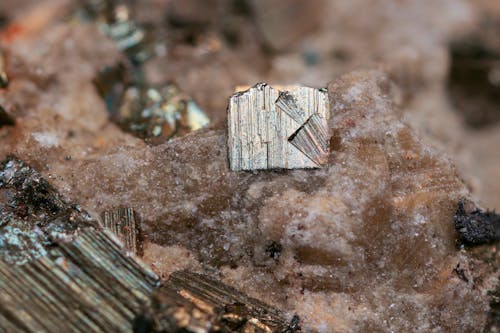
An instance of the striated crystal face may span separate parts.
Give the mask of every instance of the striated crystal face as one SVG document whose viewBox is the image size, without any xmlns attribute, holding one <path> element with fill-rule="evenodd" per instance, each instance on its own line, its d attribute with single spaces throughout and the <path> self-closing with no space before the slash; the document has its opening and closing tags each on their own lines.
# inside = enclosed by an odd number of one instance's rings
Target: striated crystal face
<svg viewBox="0 0 500 333">
<path fill-rule="evenodd" d="M 228 139 L 230 168 L 234 171 L 244 170 L 275 169 L 317 168 L 326 162 L 329 138 L 327 124 L 329 116 L 329 107 L 328 98 L 325 90 L 299 86 L 283 87 L 281 91 L 266 84 L 260 83 L 246 91 L 237 93 L 230 98 L 228 113 Z"/>
</svg>

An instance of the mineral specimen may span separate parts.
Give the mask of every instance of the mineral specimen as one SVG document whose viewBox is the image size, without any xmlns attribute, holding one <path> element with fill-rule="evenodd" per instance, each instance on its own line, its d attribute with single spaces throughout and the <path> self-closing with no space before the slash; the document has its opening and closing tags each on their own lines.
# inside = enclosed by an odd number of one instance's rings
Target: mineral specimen
<svg viewBox="0 0 500 333">
<path fill-rule="evenodd" d="M 132 208 L 120 208 L 115 210 L 105 211 L 102 218 L 104 227 L 112 232 L 117 236 L 127 249 L 131 251 L 134 255 L 140 254 L 142 246 L 141 242 L 140 225 L 140 221 Z"/>
<path fill-rule="evenodd" d="M 462 244 L 469 245 L 477 245 L 491 242 L 500 238 L 500 216 L 494 212 L 484 211 L 477 209 L 469 213 L 465 212 L 464 203 L 460 201 L 454 218 L 455 222 L 455 228 L 459 235 L 459 240 Z"/>
<path fill-rule="evenodd" d="M 329 139 L 327 123 L 329 118 L 329 106 L 326 90 L 297 86 L 283 87 L 284 91 L 280 91 L 264 83 L 260 83 L 246 91 L 237 93 L 230 98 L 228 110 L 228 139 L 230 168 L 234 171 L 245 170 L 276 169 L 318 168 L 326 162 L 329 150 Z"/>
<path fill-rule="evenodd" d="M 147 77 L 157 84 L 173 79 L 209 113 L 216 130 L 205 130 L 152 147 L 116 127 L 107 116 L 105 106 L 90 82 L 98 69 L 120 61 L 115 42 L 99 33 L 94 25 L 70 24 L 56 15 L 28 38 L 15 38 L 11 17 L 24 26 L 39 21 L 25 15 L 32 2 L 46 9 L 52 3 L 69 3 L 65 0 L 18 0 L 13 7 L 11 1 L 0 1 L 0 12 L 9 18 L 8 35 L 2 30 L 2 47 L 8 49 L 7 71 L 13 83 L 0 94 L 18 107 L 14 110 L 0 102 L 17 119 L 17 126 L 0 130 L 0 155 L 14 153 L 37 167 L 64 196 L 96 213 L 125 204 L 140 209 L 143 230 L 151 242 L 145 257 L 164 277 L 179 267 L 196 267 L 197 271 L 219 277 L 224 282 L 301 318 L 301 327 L 310 332 L 473 332 L 482 330 L 497 275 L 491 273 L 499 261 L 490 261 L 486 265 L 471 258 L 470 253 L 479 250 L 499 256 L 495 245 L 457 249 L 453 219 L 458 199 L 498 209 L 500 202 L 498 145 L 499 123 L 476 131 L 464 130 L 454 110 L 463 104 L 457 97 L 450 103 L 446 78 L 452 59 L 448 56 L 449 42 L 456 32 L 466 30 L 478 7 L 500 7 L 497 1 L 442 0 L 400 1 L 336 0 L 304 3 L 319 12 L 311 25 L 304 10 L 282 17 L 290 9 L 274 11 L 283 1 L 263 1 L 260 12 L 247 11 L 238 31 L 239 42 L 228 46 L 215 28 L 199 34 L 188 33 L 180 45 L 170 42 L 166 56 L 149 63 Z M 218 125 L 226 119 L 227 98 L 235 85 L 262 80 L 273 82 L 303 82 L 312 86 L 325 86 L 328 81 L 356 68 L 387 68 L 391 80 L 367 73 L 353 73 L 334 81 L 330 161 L 322 169 L 263 172 L 231 172 L 227 164 L 227 133 Z M 170 30 L 165 24 L 170 1 L 130 1 L 140 21 Z M 254 1 L 211 0 L 214 16 L 207 17 L 208 0 L 192 12 L 221 26 L 227 23 L 227 10 L 234 2 L 253 6 Z M 282 52 L 263 50 L 252 22 L 274 34 L 266 43 Z M 498 29 L 487 20 L 476 23 L 478 28 L 493 27 L 492 41 L 498 41 Z M 290 30 L 304 28 L 318 25 L 318 31 L 304 37 Z M 198 23 L 190 13 L 182 17 Z M 494 98 L 487 98 L 495 113 Z M 256 22 L 265 14 L 268 22 Z M 500 16 L 489 9 L 488 17 Z M 28 69 L 37 75 L 27 77 Z M 455 169 L 449 155 L 458 163 Z M 38 84 L 41 77 L 49 84 Z M 489 84 L 485 74 L 481 82 Z M 471 168 L 463 168 L 469 159 Z M 3 44 L 5 36 L 12 42 Z"/>
<path fill-rule="evenodd" d="M 159 87 L 146 86 L 141 88 L 132 86 L 125 91 L 121 105 L 114 117 L 119 124 L 126 130 L 131 132 L 142 138 L 147 142 L 153 144 L 158 144 L 162 143 L 176 135 L 180 135 L 203 128 L 209 124 L 209 119 L 192 99 L 181 93 L 176 85 L 169 83 Z"/>
<path fill-rule="evenodd" d="M 0 332 L 131 332 L 133 320 L 150 301 L 150 296 L 154 288 L 158 286 L 158 278 L 146 266 L 127 254 L 108 232 L 91 228 L 83 231 L 76 238 L 60 239 L 54 243 L 47 254 L 31 262 L 20 265 L 12 265 L 0 260 Z"/>
<path fill-rule="evenodd" d="M 152 304 L 136 320 L 147 321 L 151 323 L 151 331 L 164 333 L 175 332 L 198 333 L 227 332 L 236 333 L 290 333 L 299 332 L 298 317 L 293 317 L 290 321 L 285 319 L 284 313 L 242 293 L 208 276 L 184 271 L 179 271 L 170 275 L 169 280 L 159 289 L 155 293 Z"/>
<path fill-rule="evenodd" d="M 158 146 L 133 148 L 96 158 L 73 162 L 71 170 L 57 168 L 63 176 L 54 182 L 70 189 L 68 196 L 83 199 L 92 210 L 109 209 L 125 202 L 132 207 L 140 207 L 145 237 L 157 247 L 164 246 L 161 260 L 177 264 L 180 252 L 191 266 L 210 267 L 221 273 L 223 282 L 288 313 L 299 315 L 303 330 L 315 332 L 411 331 L 424 332 L 444 330 L 467 332 L 485 325 L 488 309 L 487 292 L 497 276 L 490 273 L 487 266 L 479 263 L 471 270 L 467 265 L 474 262 L 466 253 L 457 249 L 453 220 L 459 198 L 470 200 L 470 194 L 453 164 L 442 152 L 428 144 L 401 121 L 394 102 L 397 90 L 387 75 L 379 70 L 348 73 L 332 82 L 328 88 L 331 111 L 328 126 L 332 134 L 331 155 L 325 167 L 308 170 L 285 170 L 278 172 L 231 172 L 227 159 L 227 133 L 224 129 L 200 131 Z M 470 282 L 466 283 L 453 271 L 459 263 Z M 157 258 L 149 256 L 144 260 L 154 264 Z M 173 247 L 186 249 L 169 252 Z"/>
</svg>

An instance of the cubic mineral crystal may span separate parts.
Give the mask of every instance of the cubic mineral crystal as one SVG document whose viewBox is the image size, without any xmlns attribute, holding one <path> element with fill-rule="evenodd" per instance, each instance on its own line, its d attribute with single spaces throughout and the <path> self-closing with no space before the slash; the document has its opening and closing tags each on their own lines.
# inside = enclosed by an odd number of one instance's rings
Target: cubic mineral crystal
<svg viewBox="0 0 500 333">
<path fill-rule="evenodd" d="M 170 275 L 169 280 L 155 292 L 150 307 L 146 307 L 143 314 L 137 318 L 136 323 L 142 322 L 146 326 L 151 326 L 147 332 L 164 333 L 176 332 L 197 333 L 213 333 L 217 332 L 238 333 L 300 333 L 299 316 L 293 316 L 289 321 L 283 312 L 247 295 L 208 276 L 184 271 L 179 271 Z"/>
<path fill-rule="evenodd" d="M 0 259 L 0 332 L 131 332 L 134 318 L 140 313 L 141 308 L 149 304 L 153 289 L 159 285 L 158 277 L 146 266 L 127 253 L 109 232 L 89 228 L 80 232 L 77 236 L 59 240 L 51 244 L 50 252 L 35 260 L 19 265 L 12 265 Z"/>
<path fill-rule="evenodd" d="M 237 93 L 230 98 L 228 110 L 228 143 L 230 167 L 233 171 L 247 170 L 276 169 L 319 168 L 326 162 L 329 148 L 329 138 L 327 124 L 329 116 L 329 105 L 326 90 L 297 86 L 283 87 L 281 91 L 261 82 L 246 91 Z"/>
</svg>

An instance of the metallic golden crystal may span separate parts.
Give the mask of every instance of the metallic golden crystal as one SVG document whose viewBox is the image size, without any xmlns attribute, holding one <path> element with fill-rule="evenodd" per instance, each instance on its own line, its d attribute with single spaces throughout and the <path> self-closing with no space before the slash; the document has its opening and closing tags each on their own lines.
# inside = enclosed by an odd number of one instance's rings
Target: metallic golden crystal
<svg viewBox="0 0 500 333">
<path fill-rule="evenodd" d="M 237 93 L 230 98 L 228 112 L 228 140 L 230 168 L 234 171 L 246 170 L 277 169 L 318 168 L 326 163 L 329 150 L 329 135 L 328 130 L 329 106 L 328 97 L 325 90 L 301 86 L 284 86 L 276 89 L 264 83 L 260 83 L 245 91 Z"/>
</svg>

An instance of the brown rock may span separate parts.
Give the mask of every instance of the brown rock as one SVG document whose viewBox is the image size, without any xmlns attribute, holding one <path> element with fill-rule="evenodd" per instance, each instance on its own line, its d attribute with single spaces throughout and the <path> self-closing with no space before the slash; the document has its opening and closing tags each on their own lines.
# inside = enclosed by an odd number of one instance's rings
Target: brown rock
<svg viewBox="0 0 500 333">
<path fill-rule="evenodd" d="M 252 7 L 254 11 L 257 26 L 268 47 L 274 50 L 282 51 L 290 48 L 297 47 L 298 42 L 310 33 L 319 27 L 320 20 L 321 16 L 324 12 L 326 5 L 324 1 L 320 0 L 309 1 L 305 0 L 294 0 L 285 2 L 278 0 L 257 0 L 252 2 Z"/>
<path fill-rule="evenodd" d="M 56 20 L 37 32 L 35 39 L 18 39 L 7 45 L 7 71 L 11 79 L 8 90 L 2 91 L 2 106 L 16 118 L 16 127 L 6 126 L 0 130 L 0 156 L 14 152 L 37 168 L 66 197 L 94 213 L 128 204 L 144 218 L 143 228 L 149 239 L 143 257 L 166 276 L 178 267 L 219 274 L 226 282 L 291 313 L 298 312 L 308 330 L 321 332 L 342 331 L 481 331 L 487 308 L 486 292 L 494 280 L 486 267 L 454 248 L 453 216 L 458 199 L 470 200 L 470 193 L 460 178 L 491 208 L 498 204 L 498 126 L 476 132 L 464 131 L 449 102 L 445 84 L 449 63 L 447 53 L 449 40 L 457 28 L 466 29 L 478 1 L 374 1 L 329 1 L 318 32 L 290 43 L 294 52 L 277 56 L 263 55 L 251 27 L 238 47 L 232 49 L 211 36 L 201 38 L 197 45 L 168 48 L 167 55 L 147 67 L 147 77 L 175 78 L 183 90 L 193 96 L 216 123 L 224 123 L 226 101 L 236 84 L 250 84 L 263 80 L 275 83 L 304 83 L 319 87 L 340 73 L 381 63 L 399 84 L 399 90 L 379 72 L 349 74 L 329 85 L 334 114 L 330 127 L 334 131 L 330 164 L 323 170 L 246 173 L 231 173 L 227 167 L 225 130 L 205 130 L 151 149 L 111 124 L 91 82 L 97 70 L 119 59 L 113 43 L 92 27 L 66 24 Z M 471 162 L 460 177 L 444 153 L 429 146 L 427 140 L 462 158 L 458 152 L 468 149 Z M 24 22 L 24 6 L 4 6 L 7 14 Z M 150 8 L 167 8 L 166 1 L 159 0 Z M 399 119 L 399 115 L 422 135 L 417 135 Z M 163 22 L 163 11 L 156 10 L 157 22 Z M 293 47 L 304 46 L 299 53 Z"/>
<path fill-rule="evenodd" d="M 144 231 L 151 242 L 164 246 L 181 245 L 193 252 L 203 264 L 218 267 L 224 274 L 225 280 L 252 295 L 299 315 L 308 329 L 319 332 L 376 330 L 427 331 L 441 327 L 457 331 L 468 331 L 484 325 L 488 307 L 484 292 L 492 276 L 478 270 L 467 272 L 468 284 L 456 276 L 453 269 L 460 263 L 463 267 L 472 260 L 455 249 L 453 219 L 457 201 L 468 196 L 468 192 L 450 161 L 439 151 L 423 143 L 398 117 L 392 108 L 391 85 L 385 73 L 375 72 L 352 72 L 329 85 L 332 114 L 330 125 L 334 135 L 329 166 L 318 170 L 296 170 L 276 172 L 229 172 L 225 131 L 200 131 L 153 148 L 133 149 L 76 163 L 73 173 L 64 168 L 52 170 L 60 176 L 55 182 L 60 185 L 70 184 L 67 195 L 78 198 L 91 209 L 103 209 L 126 201 L 144 217 Z M 279 259 L 267 251 L 271 243 L 281 245 Z"/>
</svg>

